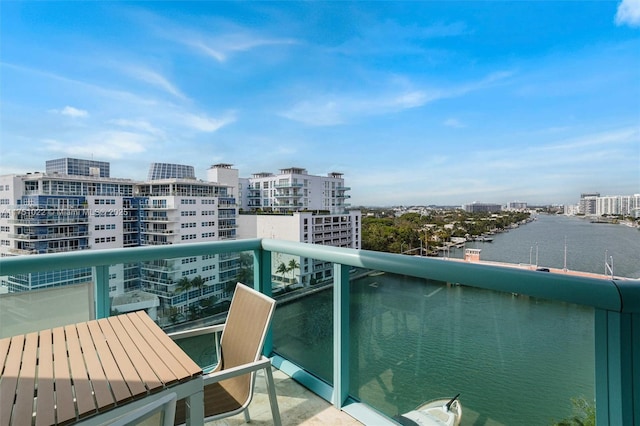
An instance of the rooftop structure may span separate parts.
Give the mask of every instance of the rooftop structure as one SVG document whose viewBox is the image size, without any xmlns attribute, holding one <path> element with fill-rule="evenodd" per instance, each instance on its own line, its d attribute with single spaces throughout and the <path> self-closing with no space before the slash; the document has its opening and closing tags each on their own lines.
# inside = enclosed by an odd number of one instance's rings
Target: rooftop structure
<svg viewBox="0 0 640 426">
<path fill-rule="evenodd" d="M 193 166 L 167 163 L 151 163 L 149 170 L 148 177 L 149 181 L 173 178 L 186 179 L 195 179 L 195 172 Z"/>
<path fill-rule="evenodd" d="M 108 162 L 83 159 L 69 158 L 59 158 L 61 159 L 47 160 L 46 163 L 46 174 L 61 174 L 79 176 L 88 176 L 108 178 L 110 175 L 110 163 Z"/>
</svg>

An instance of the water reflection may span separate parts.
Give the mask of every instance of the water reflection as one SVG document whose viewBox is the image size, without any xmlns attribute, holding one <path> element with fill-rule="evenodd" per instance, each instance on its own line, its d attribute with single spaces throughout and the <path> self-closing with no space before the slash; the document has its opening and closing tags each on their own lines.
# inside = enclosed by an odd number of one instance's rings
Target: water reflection
<svg viewBox="0 0 640 426">
<path fill-rule="evenodd" d="M 351 309 L 350 394 L 391 417 L 410 410 L 427 400 L 452 396 L 460 392 L 464 411 L 463 424 L 546 424 L 571 415 L 571 398 L 583 396 L 588 400 L 594 400 L 594 367 L 593 310 L 572 305 L 398 276 L 385 274 L 354 280 L 351 285 Z M 332 376 L 332 294 L 330 290 L 276 309 L 274 344 L 277 351 L 330 383 Z"/>
</svg>

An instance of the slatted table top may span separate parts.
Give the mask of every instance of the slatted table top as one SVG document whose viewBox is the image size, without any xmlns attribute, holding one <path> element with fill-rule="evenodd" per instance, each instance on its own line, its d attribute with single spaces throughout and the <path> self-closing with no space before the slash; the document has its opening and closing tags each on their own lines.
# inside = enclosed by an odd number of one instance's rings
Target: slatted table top
<svg viewBox="0 0 640 426">
<path fill-rule="evenodd" d="M 202 371 L 153 321 L 145 312 L 141 311 L 12 337 L 0 340 L 0 426 L 19 425 L 45 425 L 73 423 L 190 380 L 199 379 Z"/>
</svg>

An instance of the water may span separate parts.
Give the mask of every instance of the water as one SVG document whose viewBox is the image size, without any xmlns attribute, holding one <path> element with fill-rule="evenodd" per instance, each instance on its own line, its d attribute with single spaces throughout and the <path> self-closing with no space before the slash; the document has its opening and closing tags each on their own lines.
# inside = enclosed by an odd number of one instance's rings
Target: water
<svg viewBox="0 0 640 426">
<path fill-rule="evenodd" d="M 466 248 L 481 248 L 481 260 L 499 261 L 513 263 L 536 264 L 536 252 L 538 257 L 537 265 L 555 268 L 564 268 L 564 262 L 565 240 L 566 242 L 566 267 L 572 270 L 605 274 L 605 255 L 610 263 L 613 256 L 614 275 L 632 278 L 640 278 L 640 233 L 638 229 L 622 225 L 593 223 L 588 220 L 580 218 L 554 215 L 538 215 L 537 220 L 510 231 L 493 235 L 493 242 L 468 242 Z M 453 249 L 449 256 L 461 258 L 463 254 L 463 249 Z"/>
<path fill-rule="evenodd" d="M 454 395 L 460 391 L 463 408 L 463 425 L 548 425 L 572 415 L 572 397 L 594 401 L 594 326 L 592 309 L 574 305 L 459 286 L 388 274 L 355 279 L 351 284 L 350 394 L 390 416 L 408 411 L 426 400 Z M 599 273 L 604 273 L 604 251 L 614 258 L 616 275 L 639 277 L 640 232 L 620 225 L 593 224 L 579 219 L 554 216 L 540 216 L 538 220 L 506 233 L 496 235 L 493 243 L 473 243 L 482 250 L 482 259 L 516 263 L 529 263 L 530 252 L 534 263 L 537 242 L 539 266 L 563 268 L 565 235 L 567 239 L 567 268 Z M 276 309 L 274 343 L 275 350 L 327 381 L 332 382 L 332 291 L 326 291 Z"/>
</svg>

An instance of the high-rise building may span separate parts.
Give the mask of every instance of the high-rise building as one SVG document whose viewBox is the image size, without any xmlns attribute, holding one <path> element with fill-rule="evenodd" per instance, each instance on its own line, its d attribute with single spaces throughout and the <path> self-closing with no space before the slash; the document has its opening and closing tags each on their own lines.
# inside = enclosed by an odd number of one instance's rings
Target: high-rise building
<svg viewBox="0 0 640 426">
<path fill-rule="evenodd" d="M 188 178 L 173 178 L 143 182 L 97 176 L 93 174 L 66 174 L 55 172 L 0 176 L 0 256 L 27 255 L 60 252 L 219 240 L 236 238 L 237 205 L 229 187 L 213 182 L 206 182 Z M 217 301 L 228 297 L 238 275 L 239 255 L 226 254 L 110 266 L 109 271 L 110 296 L 121 300 L 123 295 L 134 290 L 155 296 L 148 301 L 165 313 L 185 314 L 206 299 Z M 2 277 L 2 284 L 11 292 L 25 291 L 92 281 L 92 272 L 90 268 L 44 273 L 35 273 L 23 276 Z M 64 164 L 82 164 L 83 160 L 67 159 Z"/>
<path fill-rule="evenodd" d="M 586 215 L 596 215 L 597 211 L 597 204 L 596 200 L 601 195 L 598 193 L 582 193 L 580 197 L 579 206 L 579 213 Z"/>
</svg>

